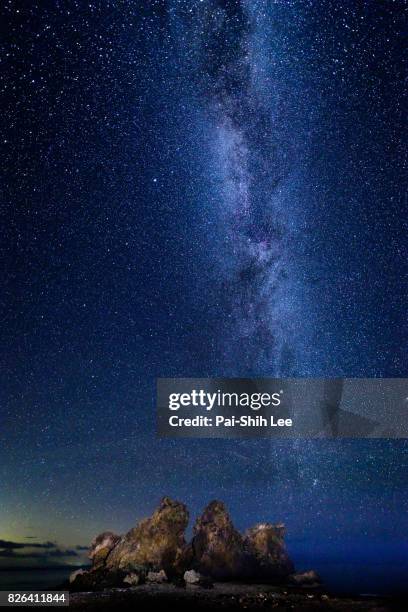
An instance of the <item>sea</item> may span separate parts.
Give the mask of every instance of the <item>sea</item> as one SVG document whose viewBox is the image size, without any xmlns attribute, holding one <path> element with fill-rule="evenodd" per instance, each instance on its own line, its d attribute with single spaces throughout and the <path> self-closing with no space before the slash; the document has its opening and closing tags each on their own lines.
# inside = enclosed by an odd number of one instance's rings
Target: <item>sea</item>
<svg viewBox="0 0 408 612">
<path fill-rule="evenodd" d="M 0 590 L 50 590 L 60 587 L 63 582 L 68 579 L 70 574 L 77 568 L 69 567 L 62 567 L 60 568 L 39 568 L 17 569 L 10 569 L 0 570 Z"/>
<path fill-rule="evenodd" d="M 314 541 L 310 538 L 303 541 L 288 542 L 289 553 L 298 571 L 313 569 L 319 574 L 326 589 L 335 594 L 395 596 L 408 594 L 408 540 L 402 536 L 398 541 L 392 540 L 382 540 L 357 536 L 349 539 L 325 541 Z"/>
</svg>

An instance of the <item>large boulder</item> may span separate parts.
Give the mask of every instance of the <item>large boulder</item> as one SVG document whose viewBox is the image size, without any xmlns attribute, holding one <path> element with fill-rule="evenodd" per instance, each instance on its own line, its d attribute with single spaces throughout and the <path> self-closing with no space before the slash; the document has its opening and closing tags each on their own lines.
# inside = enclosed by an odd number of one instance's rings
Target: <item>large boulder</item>
<svg viewBox="0 0 408 612">
<path fill-rule="evenodd" d="M 156 570 L 164 570 L 168 576 L 180 575 L 184 570 L 184 553 L 186 546 L 184 534 L 189 518 L 188 510 L 184 504 L 165 497 L 151 517 L 143 520 L 123 537 L 110 553 L 106 560 L 106 568 L 112 571 L 141 572 L 147 569 Z"/>
<path fill-rule="evenodd" d="M 183 577 L 186 584 L 199 585 L 202 578 L 201 574 L 192 569 L 193 570 L 188 570 L 185 572 Z"/>
<path fill-rule="evenodd" d="M 208 576 L 204 576 L 198 572 L 193 569 L 185 571 L 183 578 L 186 587 L 196 588 L 197 587 L 212 588 L 213 584 L 211 580 Z"/>
<path fill-rule="evenodd" d="M 203 574 L 219 580 L 226 580 L 243 577 L 247 563 L 243 538 L 235 528 L 223 503 L 215 500 L 210 503 L 196 522 L 193 531 L 193 538 L 191 544 L 194 568 Z"/>
<path fill-rule="evenodd" d="M 250 573 L 255 578 L 259 578 L 272 580 L 288 577 L 294 570 L 294 566 L 288 555 L 284 541 L 285 529 L 284 524 L 273 525 L 269 523 L 259 523 L 246 531 L 244 538 L 244 542 L 247 552 L 251 559 L 251 568 Z"/>
</svg>

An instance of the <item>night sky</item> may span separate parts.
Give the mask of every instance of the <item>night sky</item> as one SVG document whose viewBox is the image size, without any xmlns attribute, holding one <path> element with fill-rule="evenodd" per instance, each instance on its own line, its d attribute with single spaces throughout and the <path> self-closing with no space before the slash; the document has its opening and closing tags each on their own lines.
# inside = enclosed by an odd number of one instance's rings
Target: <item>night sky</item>
<svg viewBox="0 0 408 612">
<path fill-rule="evenodd" d="M 240 529 L 258 520 L 285 521 L 289 548 L 299 565 L 314 566 L 324 557 L 366 560 L 378 556 L 391 566 L 408 556 L 408 445 L 404 440 L 316 441 L 160 440 L 156 434 L 155 381 L 158 376 L 294 376 L 403 377 L 407 375 L 407 258 L 405 70 L 403 55 L 408 5 L 405 1 L 253 0 L 46 1 L 25 3 L 5 0 L 1 10 L 1 274 L 0 533 L 0 566 L 22 563 L 81 562 L 79 547 L 104 528 L 123 532 L 152 511 L 164 493 L 187 502 L 194 517 L 212 497 L 224 499 Z M 42 544 L 32 550 L 12 543 Z"/>
</svg>

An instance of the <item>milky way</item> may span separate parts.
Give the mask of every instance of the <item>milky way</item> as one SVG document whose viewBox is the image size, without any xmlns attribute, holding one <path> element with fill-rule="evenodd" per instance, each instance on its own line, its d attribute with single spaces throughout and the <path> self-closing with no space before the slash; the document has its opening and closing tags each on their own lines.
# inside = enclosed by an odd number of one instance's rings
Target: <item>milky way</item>
<svg viewBox="0 0 408 612">
<path fill-rule="evenodd" d="M 263 100 L 257 79 L 258 50 L 254 46 L 260 25 L 256 19 L 262 15 L 248 3 L 215 3 L 206 7 L 198 18 L 201 30 L 199 41 L 198 81 L 203 87 L 203 98 L 207 100 L 214 133 L 214 156 L 220 179 L 220 200 L 215 214 L 225 229 L 227 247 L 221 253 L 224 263 L 222 291 L 230 297 L 229 311 L 232 319 L 232 333 L 226 338 L 224 351 L 227 358 L 234 360 L 239 349 L 243 360 L 235 366 L 256 372 L 267 363 L 271 374 L 281 374 L 283 353 L 294 349 L 291 325 L 294 298 L 289 261 L 290 237 L 290 203 L 286 211 L 281 202 L 285 184 L 289 180 L 291 168 L 296 163 L 290 143 L 282 138 L 281 124 L 288 118 L 284 110 L 286 99 L 279 107 L 278 101 L 282 95 L 282 84 L 265 75 L 270 87 L 275 89 L 275 103 L 269 105 Z"/>
<path fill-rule="evenodd" d="M 282 213 L 274 203 L 275 195 L 285 173 L 283 153 L 276 141 L 269 113 L 260 105 L 251 82 L 251 61 L 245 29 L 238 40 L 238 55 L 232 55 L 229 46 L 224 53 L 216 54 L 221 67 L 213 77 L 215 113 L 219 113 L 216 146 L 219 152 L 220 166 L 224 175 L 225 188 L 220 217 L 225 216 L 224 224 L 228 233 L 229 259 L 232 263 L 224 290 L 232 295 L 235 334 L 234 339 L 237 343 L 248 337 L 255 341 L 249 350 L 245 347 L 247 360 L 255 368 L 269 357 L 271 372 L 276 372 L 284 337 L 288 335 L 287 318 L 288 313 L 278 309 L 281 303 L 280 292 L 285 293 L 285 268 L 284 264 L 286 236 Z M 214 38 L 220 37 L 223 41 L 232 39 L 222 26 Z M 229 15 L 228 19 L 232 21 L 242 19 L 241 8 L 237 15 Z"/>
</svg>

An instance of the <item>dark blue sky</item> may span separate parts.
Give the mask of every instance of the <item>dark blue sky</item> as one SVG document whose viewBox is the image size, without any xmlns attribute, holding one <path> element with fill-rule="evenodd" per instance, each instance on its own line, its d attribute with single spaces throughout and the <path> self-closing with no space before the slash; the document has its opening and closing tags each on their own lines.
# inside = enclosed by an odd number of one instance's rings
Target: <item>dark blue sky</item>
<svg viewBox="0 0 408 612">
<path fill-rule="evenodd" d="M 124 2 L 73 2 L 5 3 L 2 9 L 2 177 L 1 417 L 1 536 L 9 541 L 54 540 L 64 546 L 83 544 L 103 528 L 125 531 L 166 493 L 186 501 L 196 514 L 211 497 L 224 498 L 241 528 L 258 519 L 285 521 L 294 556 L 306 548 L 356 537 L 362 550 L 375 541 L 400 558 L 400 535 L 407 532 L 407 444 L 403 441 L 315 441 L 301 444 L 254 441 L 158 440 L 155 431 L 154 393 L 156 376 L 406 376 L 406 166 L 404 100 L 406 74 L 402 54 L 407 6 L 405 2 L 261 1 L 224 0 Z"/>
</svg>

